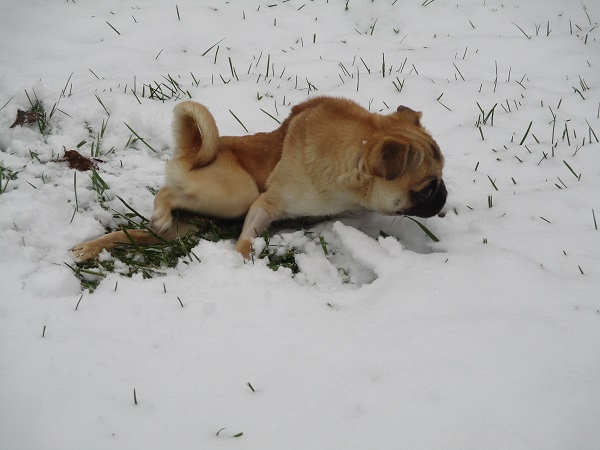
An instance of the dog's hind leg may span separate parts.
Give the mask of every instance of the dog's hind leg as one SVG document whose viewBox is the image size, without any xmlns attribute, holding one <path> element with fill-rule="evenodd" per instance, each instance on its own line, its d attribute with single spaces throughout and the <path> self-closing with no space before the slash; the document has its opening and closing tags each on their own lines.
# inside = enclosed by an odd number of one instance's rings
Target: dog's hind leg
<svg viewBox="0 0 600 450">
<path fill-rule="evenodd" d="M 178 165 L 176 161 L 170 162 L 167 171 L 167 185 L 160 189 L 155 199 L 153 216 L 151 223 L 152 229 L 159 233 L 164 233 L 173 226 L 172 210 L 179 209 L 214 218 L 231 219 L 243 217 L 259 195 L 258 187 L 251 176 L 242 168 L 232 155 L 221 152 L 213 163 L 198 169 L 188 170 Z"/>
<path fill-rule="evenodd" d="M 116 247 L 126 245 L 148 245 L 159 244 L 172 241 L 181 236 L 185 236 L 188 232 L 197 230 L 197 227 L 189 223 L 184 222 L 180 222 L 166 232 L 159 235 L 143 229 L 121 230 L 109 233 L 99 238 L 78 244 L 69 250 L 75 262 L 82 262 L 97 257 L 104 249 L 109 250 Z"/>
</svg>

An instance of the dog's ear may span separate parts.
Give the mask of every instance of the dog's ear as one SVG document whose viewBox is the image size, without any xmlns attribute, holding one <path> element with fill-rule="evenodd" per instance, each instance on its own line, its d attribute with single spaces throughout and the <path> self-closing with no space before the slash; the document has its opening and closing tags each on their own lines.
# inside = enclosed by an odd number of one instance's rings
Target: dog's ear
<svg viewBox="0 0 600 450">
<path fill-rule="evenodd" d="M 422 116 L 422 112 L 415 111 L 408 107 L 401 105 L 397 109 L 395 115 L 401 119 L 406 121 L 415 125 L 420 125 L 420 120 Z"/>
<path fill-rule="evenodd" d="M 408 143 L 392 139 L 384 141 L 382 145 L 374 149 L 370 159 L 371 161 L 371 167 L 374 175 L 385 179 L 390 180 L 397 178 L 404 173 L 417 167 L 422 162 L 419 157 L 420 152 L 412 151 Z"/>
</svg>

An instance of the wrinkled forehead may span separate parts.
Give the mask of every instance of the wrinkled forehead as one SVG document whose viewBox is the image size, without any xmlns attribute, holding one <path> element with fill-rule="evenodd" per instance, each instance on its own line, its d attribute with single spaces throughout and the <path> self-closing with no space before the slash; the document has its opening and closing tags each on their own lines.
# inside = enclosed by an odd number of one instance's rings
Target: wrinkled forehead
<svg viewBox="0 0 600 450">
<path fill-rule="evenodd" d="M 398 130 L 398 134 L 411 143 L 409 144 L 416 149 L 423 152 L 424 155 L 428 155 L 431 160 L 443 165 L 444 158 L 437 143 L 429 133 L 420 125 L 415 125 Z"/>
<path fill-rule="evenodd" d="M 441 164 L 443 164 L 444 159 L 440 149 L 436 141 L 428 135 L 429 136 L 429 140 L 428 141 L 424 146 L 424 151 L 427 151 L 432 156 L 433 160 Z"/>
</svg>

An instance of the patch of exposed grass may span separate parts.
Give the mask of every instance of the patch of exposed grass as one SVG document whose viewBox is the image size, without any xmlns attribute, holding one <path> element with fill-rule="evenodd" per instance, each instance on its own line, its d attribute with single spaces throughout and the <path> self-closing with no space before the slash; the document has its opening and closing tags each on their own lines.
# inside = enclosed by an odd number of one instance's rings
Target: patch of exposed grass
<svg viewBox="0 0 600 450">
<path fill-rule="evenodd" d="M 166 269 L 174 267 L 181 261 L 186 264 L 200 259 L 191 251 L 201 239 L 215 240 L 219 236 L 223 236 L 227 233 L 217 224 L 213 221 L 206 221 L 203 228 L 197 233 L 190 233 L 172 242 L 166 242 L 155 245 L 139 245 L 134 243 L 115 248 L 110 251 L 112 258 L 104 258 L 91 260 L 71 265 L 67 263 L 81 283 L 82 289 L 93 291 L 107 274 L 117 272 L 125 276 L 130 277 L 139 273 L 145 278 L 149 278 L 164 275 Z M 137 223 L 134 219 L 135 213 L 128 213 L 124 215 L 116 215 L 128 221 L 121 229 L 125 231 L 135 229 L 148 229 L 148 222 L 145 218 Z"/>
<path fill-rule="evenodd" d="M 109 251 L 112 257 L 86 261 L 81 263 L 67 264 L 73 271 L 75 275 L 80 281 L 82 288 L 92 292 L 109 273 L 119 273 L 124 276 L 130 277 L 139 273 L 145 278 L 151 278 L 164 275 L 167 269 L 175 267 L 180 263 L 187 264 L 201 261 L 193 252 L 193 248 L 203 239 L 213 242 L 238 238 L 244 222 L 240 220 L 224 220 L 194 217 L 182 212 L 175 220 L 184 220 L 197 227 L 197 232 L 192 232 L 171 242 L 166 241 L 155 245 L 140 245 L 133 242 L 129 245 L 118 247 Z M 289 268 L 295 275 L 299 270 L 295 260 L 295 250 L 269 245 L 270 237 L 265 233 L 266 245 L 257 258 L 268 260 L 267 266 L 273 270 L 277 270 L 281 267 Z M 148 220 L 125 203 L 130 212 L 123 214 L 115 212 L 115 217 L 125 221 L 122 230 L 144 229 L 151 233 Z M 107 232 L 113 231 L 107 228 Z"/>
<path fill-rule="evenodd" d="M 5 193 L 8 186 L 9 182 L 14 180 L 17 178 L 18 172 L 15 172 L 8 168 L 4 167 L 2 163 L 0 163 L 0 194 Z"/>
<path fill-rule="evenodd" d="M 268 262 L 266 266 L 275 271 L 282 267 L 291 270 L 293 274 L 297 274 L 300 270 L 297 264 L 295 257 L 298 251 L 285 247 L 276 246 L 270 244 L 270 237 L 265 230 L 263 237 L 266 243 L 264 248 L 258 256 L 258 259 L 262 259 L 267 258 Z"/>
<path fill-rule="evenodd" d="M 48 116 L 42 103 L 35 96 L 33 101 L 26 92 L 29 101 L 31 106 L 27 113 L 34 118 L 39 130 L 42 135 L 48 134 L 49 130 Z"/>
</svg>

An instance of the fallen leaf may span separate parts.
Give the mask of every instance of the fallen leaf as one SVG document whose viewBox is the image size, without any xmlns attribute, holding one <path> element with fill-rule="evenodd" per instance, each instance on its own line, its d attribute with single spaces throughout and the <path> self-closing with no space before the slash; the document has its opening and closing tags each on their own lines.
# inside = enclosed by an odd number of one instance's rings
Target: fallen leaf
<svg viewBox="0 0 600 450">
<path fill-rule="evenodd" d="M 70 168 L 75 169 L 81 171 L 85 171 L 97 168 L 97 164 L 105 161 L 95 158 L 89 158 L 82 155 L 75 150 L 68 150 L 64 147 L 64 154 L 63 158 L 58 160 L 60 162 L 68 162 Z"/>
<path fill-rule="evenodd" d="M 25 124 L 35 123 L 38 117 L 38 113 L 35 110 L 25 111 L 18 109 L 16 119 L 14 123 L 9 128 L 13 128 L 17 125 L 21 126 Z"/>
</svg>

